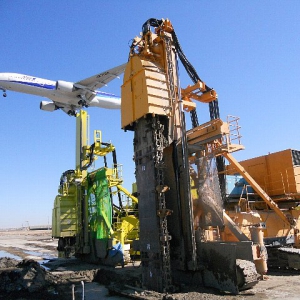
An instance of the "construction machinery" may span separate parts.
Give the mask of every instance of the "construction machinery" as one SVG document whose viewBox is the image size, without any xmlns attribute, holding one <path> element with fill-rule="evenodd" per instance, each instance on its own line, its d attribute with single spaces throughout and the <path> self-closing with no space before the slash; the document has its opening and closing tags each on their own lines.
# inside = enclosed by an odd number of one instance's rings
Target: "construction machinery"
<svg viewBox="0 0 300 300">
<path fill-rule="evenodd" d="M 238 118 L 232 118 L 224 123 L 220 118 L 216 91 L 207 86 L 200 78 L 184 54 L 170 20 L 149 19 L 143 24 L 141 36 L 134 38 L 130 48 L 129 59 L 125 70 L 121 97 L 122 127 L 125 131 L 130 130 L 134 131 L 134 154 L 140 227 L 139 246 L 142 268 L 142 282 L 145 288 L 163 292 L 171 291 L 182 284 L 211 286 L 219 289 L 236 293 L 257 283 L 258 273 L 262 274 L 266 273 L 266 253 L 262 238 L 262 229 L 256 225 L 251 227 L 251 238 L 247 237 L 224 211 L 225 189 L 225 169 L 224 156 L 238 165 L 230 153 L 244 148 L 239 141 L 239 131 Z M 210 119 L 207 123 L 199 125 L 196 110 L 196 104 L 193 100 L 209 104 Z M 187 88 L 181 88 L 179 77 L 179 59 L 193 82 Z M 192 129 L 186 130 L 185 112 L 190 112 Z M 230 232 L 235 237 L 234 241 L 227 240 L 226 232 Z"/>
<path fill-rule="evenodd" d="M 115 147 L 110 143 L 102 142 L 101 130 L 94 130 L 94 143 L 89 146 L 89 118 L 86 111 L 81 110 L 76 117 L 76 169 L 65 171 L 60 178 L 59 193 L 55 198 L 52 219 L 52 236 L 58 239 L 58 248 L 59 257 L 69 257 L 73 255 L 90 262 L 112 265 L 125 264 L 134 253 L 130 253 L 132 241 L 138 238 L 138 224 L 137 206 L 138 200 L 129 191 L 122 186 L 122 166 L 117 163 Z M 104 157 L 104 166 L 93 171 L 88 170 L 99 156 Z M 112 154 L 112 167 L 108 169 L 108 154 Z M 117 201 L 113 200 L 117 197 Z"/>
<path fill-rule="evenodd" d="M 284 181 L 284 193 L 268 194 L 263 181 L 256 176 L 260 171 L 237 161 L 231 153 L 244 149 L 240 141 L 240 126 L 237 117 L 229 116 L 225 122 L 220 119 L 217 93 L 202 81 L 184 54 L 170 20 L 148 19 L 143 26 L 141 35 L 133 39 L 121 89 L 121 128 L 135 132 L 133 141 L 136 182 L 135 197 L 121 186 L 122 182 L 112 143 L 102 143 L 100 131 L 95 131 L 94 144 L 89 146 L 87 140 L 87 122 L 85 112 L 81 111 L 77 118 L 77 142 L 76 169 L 64 172 L 60 183 L 59 194 L 56 198 L 53 213 L 53 236 L 59 238 L 58 250 L 61 255 L 68 256 L 73 252 L 77 256 L 94 262 L 115 265 L 124 263 L 123 248 L 140 255 L 142 270 L 142 287 L 160 292 L 171 292 L 183 284 L 209 286 L 233 293 L 252 287 L 267 270 L 267 245 L 288 245 L 290 240 L 294 246 L 299 244 L 298 211 L 295 207 L 299 199 L 298 178 L 295 184 L 296 190 L 291 190 L 291 181 Z M 106 157 L 108 153 L 113 153 L 113 167 L 108 169 L 106 161 L 104 167 L 89 173 L 88 169 L 97 156 Z M 196 109 L 196 101 L 209 106 L 209 121 L 199 125 Z M 179 68 L 179 59 L 193 82 L 185 88 L 180 87 Z M 243 181 L 242 192 L 238 195 L 226 192 L 230 177 L 235 187 Z M 125 193 L 128 204 L 123 206 L 120 195 L 118 207 L 113 203 L 111 195 Z M 185 116 L 190 113 L 192 128 L 187 130 Z M 283 253 L 289 253 L 288 260 L 293 261 L 291 251 L 279 250 Z M 294 177 L 300 173 L 293 164 Z M 249 184 L 254 192 L 249 194 Z M 229 166 L 225 166 L 225 158 L 229 162 Z M 270 170 L 270 166 L 266 164 L 265 170 Z M 293 162 L 296 154 L 292 151 Z"/>
<path fill-rule="evenodd" d="M 299 208 L 300 198 L 300 151 L 289 149 L 239 162 L 241 167 L 240 169 L 231 164 L 227 166 L 226 171 L 227 192 L 225 206 L 227 212 L 244 234 L 249 236 L 249 228 L 255 225 L 260 226 L 264 233 L 264 242 L 268 251 L 268 267 L 274 267 L 300 269 L 300 236 L 299 232 L 300 226 L 300 212 Z M 249 174 L 261 188 L 263 191 L 257 190 L 256 185 L 245 175 Z M 230 232 L 227 237 L 230 238 Z"/>
</svg>

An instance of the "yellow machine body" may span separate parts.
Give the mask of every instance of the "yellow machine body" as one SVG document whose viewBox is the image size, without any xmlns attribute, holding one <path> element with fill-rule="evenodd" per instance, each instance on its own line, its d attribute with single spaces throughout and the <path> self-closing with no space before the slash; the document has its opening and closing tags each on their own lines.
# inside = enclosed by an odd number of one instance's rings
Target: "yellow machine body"
<svg viewBox="0 0 300 300">
<path fill-rule="evenodd" d="M 250 237 L 250 232 L 249 228 L 252 226 L 259 226 L 260 224 L 264 224 L 263 226 L 264 238 L 273 238 L 278 239 L 285 238 L 289 238 L 295 237 L 295 241 L 294 246 L 299 247 L 300 236 L 297 229 L 300 224 L 300 213 L 298 210 L 294 210 L 288 211 L 296 222 L 295 226 L 296 230 L 283 221 L 278 216 L 274 211 L 269 209 L 263 210 L 255 210 L 247 212 L 226 211 L 230 217 L 240 228 L 243 233 L 248 237 Z M 233 241 L 237 239 L 229 232 L 225 230 L 227 237 L 225 238 L 229 241 Z"/>
<path fill-rule="evenodd" d="M 275 200 L 281 201 L 287 200 L 291 198 L 300 200 L 300 165 L 295 164 L 294 161 L 297 151 L 290 149 L 285 150 L 274 153 L 271 153 L 267 155 L 257 157 L 242 161 L 240 163 L 245 169 L 266 192 L 270 196 Z M 235 173 L 235 169 L 228 167 L 227 173 L 231 174 Z"/>
<path fill-rule="evenodd" d="M 54 203 L 54 207 L 52 213 L 52 236 L 57 238 L 61 237 L 65 237 L 74 236 L 78 233 L 78 218 L 77 199 L 75 195 L 69 194 L 65 196 L 61 195 L 56 196 Z"/>
<path fill-rule="evenodd" d="M 58 190 L 59 194 L 55 197 L 54 206 L 52 212 L 52 236 L 58 238 L 70 237 L 75 236 L 79 232 L 78 223 L 80 213 L 79 208 L 77 201 L 78 197 L 78 191 L 76 185 L 71 183 L 72 182 L 72 178 L 71 174 L 66 174 L 65 177 L 66 181 L 61 183 Z"/>
<path fill-rule="evenodd" d="M 122 86 L 122 100 L 121 104 L 122 108 L 122 127 L 124 129 L 132 124 L 137 120 L 147 114 L 161 114 L 166 115 L 170 112 L 166 108 L 170 108 L 170 100 L 166 82 L 167 80 L 165 72 L 157 67 L 153 62 L 142 59 L 137 56 L 132 56 L 125 70 L 124 77 L 124 82 Z"/>
<path fill-rule="evenodd" d="M 262 156 L 253 158 L 239 162 L 240 170 L 233 164 L 229 164 L 226 171 L 228 175 L 237 174 L 249 174 L 261 188 L 257 191 L 254 185 L 245 177 L 247 182 L 239 199 L 235 201 L 230 200 L 226 207 L 227 214 L 237 223 L 243 233 L 247 235 L 249 226 L 260 224 L 264 224 L 264 238 L 266 242 L 276 245 L 283 245 L 287 244 L 299 248 L 300 246 L 300 211 L 299 207 L 300 193 L 300 152 L 296 150 L 289 149 Z M 255 220 L 251 217 L 254 211 L 259 217 L 259 221 Z M 249 192 L 249 186 L 253 187 L 254 192 Z M 294 267 L 292 264 L 288 267 Z M 235 207 L 232 206 L 235 202 Z"/>
</svg>

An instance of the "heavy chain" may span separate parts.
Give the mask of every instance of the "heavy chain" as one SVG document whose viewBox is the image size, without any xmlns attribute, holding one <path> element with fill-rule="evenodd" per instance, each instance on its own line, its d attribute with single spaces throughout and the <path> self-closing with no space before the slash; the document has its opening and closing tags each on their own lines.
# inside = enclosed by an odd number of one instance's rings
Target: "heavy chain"
<svg viewBox="0 0 300 300">
<path fill-rule="evenodd" d="M 169 241 L 171 238 L 168 231 L 167 224 L 167 216 L 170 211 L 166 208 L 165 193 L 164 176 L 165 168 L 163 158 L 163 150 L 165 147 L 167 142 L 163 134 L 164 126 L 160 122 L 158 117 L 154 117 L 152 120 L 153 135 L 154 141 L 154 156 L 153 154 L 155 170 L 156 190 L 158 198 L 158 211 L 160 230 L 160 242 L 162 265 L 163 287 L 164 293 L 170 290 L 172 286 L 171 272 L 170 255 L 170 246 Z"/>
<path fill-rule="evenodd" d="M 169 93 L 170 103 L 170 107 L 172 112 L 169 124 L 169 136 L 172 140 L 176 140 L 179 138 L 177 128 L 178 130 L 179 122 L 179 114 L 178 109 L 179 111 L 179 105 L 176 96 L 176 92 L 174 72 L 176 69 L 176 60 L 174 63 L 174 57 L 172 51 L 172 41 L 170 37 L 165 35 L 164 37 L 164 41 L 166 50 L 166 61 L 167 63 L 166 68 L 167 78 Z"/>
<path fill-rule="evenodd" d="M 164 35 L 165 46 L 166 44 L 167 63 L 168 81 L 169 85 L 170 95 L 171 101 L 174 102 L 175 100 L 175 91 L 174 78 L 174 74 L 173 70 L 174 68 L 172 56 L 171 40 L 169 37 L 165 36 Z"/>
</svg>

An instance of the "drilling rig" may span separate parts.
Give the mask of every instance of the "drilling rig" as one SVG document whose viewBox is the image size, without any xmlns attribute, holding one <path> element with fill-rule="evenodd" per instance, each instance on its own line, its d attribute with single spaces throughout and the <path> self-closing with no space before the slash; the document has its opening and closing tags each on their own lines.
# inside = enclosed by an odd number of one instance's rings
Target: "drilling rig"
<svg viewBox="0 0 300 300">
<path fill-rule="evenodd" d="M 223 122 L 220 118 L 216 91 L 206 85 L 199 77 L 197 73 L 184 54 L 170 20 L 149 19 L 143 24 L 141 36 L 134 38 L 130 48 L 129 59 L 125 70 L 122 88 L 121 123 L 123 129 L 134 131 L 133 141 L 140 228 L 139 241 L 142 269 L 142 283 L 148 289 L 163 292 L 171 291 L 180 284 L 204 285 L 235 293 L 251 287 L 257 283 L 258 272 L 263 275 L 266 271 L 266 258 L 260 228 L 253 227 L 253 235 L 251 239 L 247 238 L 224 211 L 224 156 L 232 160 L 231 152 L 243 149 L 238 136 L 238 118 L 232 118 L 227 122 Z M 210 120 L 199 126 L 196 110 L 196 104 L 193 100 L 208 104 Z M 192 80 L 192 84 L 182 89 L 180 85 L 178 58 Z M 229 228 L 238 241 L 233 242 L 226 241 L 225 228 Z M 186 130 L 185 112 L 190 112 L 192 129 Z"/>
<path fill-rule="evenodd" d="M 55 198 L 52 216 L 52 236 L 58 239 L 58 257 L 66 257 L 75 256 L 85 261 L 113 266 L 120 264 L 124 265 L 130 259 L 130 255 L 137 254 L 131 252 L 131 245 L 138 236 L 138 230 L 139 224 L 137 212 L 138 199 L 122 186 L 123 181 L 122 174 L 122 165 L 117 163 L 116 150 L 112 143 L 102 142 L 102 134 L 100 130 L 94 130 L 94 143 L 89 146 L 89 117 L 86 111 L 82 110 L 76 115 L 76 168 L 62 173 L 58 190 L 59 194 Z M 93 171 L 89 169 L 98 157 L 104 157 L 104 166 Z M 108 167 L 108 154 L 112 154 L 112 168 Z M 116 205 L 114 201 L 115 195 L 118 200 Z"/>
</svg>

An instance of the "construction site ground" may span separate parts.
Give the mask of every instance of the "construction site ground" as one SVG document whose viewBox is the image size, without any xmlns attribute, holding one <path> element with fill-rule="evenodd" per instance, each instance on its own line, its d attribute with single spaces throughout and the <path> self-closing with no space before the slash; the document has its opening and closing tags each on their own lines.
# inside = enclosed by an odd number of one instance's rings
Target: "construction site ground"
<svg viewBox="0 0 300 300">
<path fill-rule="evenodd" d="M 134 299 L 164 299 L 173 300 L 206 299 L 231 299 L 240 300 L 245 299 L 249 300 L 260 299 L 299 299 L 300 291 L 300 271 L 294 270 L 272 270 L 251 289 L 242 292 L 238 295 L 231 295 L 212 289 L 199 286 L 191 288 L 182 285 L 180 292 L 166 295 L 143 290 L 140 285 L 140 279 L 141 269 L 138 262 L 128 264 L 123 268 L 119 267 L 113 268 L 84 263 L 74 258 L 68 259 L 58 259 L 56 250 L 57 240 L 53 240 L 51 236 L 51 230 L 25 230 L 13 231 L 0 231 L 0 299 L 13 299 L 17 300 L 34 299 L 83 299 L 83 292 L 85 300 L 102 299 L 106 298 L 111 300 L 122 299 L 128 299 L 121 293 L 131 293 L 130 297 Z M 110 290 L 119 290 L 121 294 L 113 294 Z"/>
</svg>

